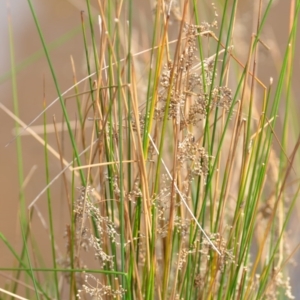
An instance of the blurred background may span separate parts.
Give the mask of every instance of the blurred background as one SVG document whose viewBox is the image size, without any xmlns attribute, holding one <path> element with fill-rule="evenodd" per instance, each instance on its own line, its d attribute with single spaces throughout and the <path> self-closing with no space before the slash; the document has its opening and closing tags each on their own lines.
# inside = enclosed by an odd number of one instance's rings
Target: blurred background
<svg viewBox="0 0 300 300">
<path fill-rule="evenodd" d="M 15 247 L 22 243 L 18 220 L 19 198 L 19 190 L 16 145 L 14 140 L 6 147 L 4 146 L 14 138 L 14 121 L 8 114 L 8 110 L 13 112 L 13 103 L 9 38 L 9 26 L 8 15 L 10 10 L 11 24 L 13 31 L 18 98 L 20 119 L 26 124 L 32 121 L 43 109 L 44 80 L 45 82 L 45 93 L 47 104 L 51 103 L 57 96 L 49 68 L 27 1 L 22 0 L 0 1 L 0 4 L 0 120 L 0 230 Z M 80 13 L 81 10 L 86 11 L 85 0 L 33 0 L 46 42 L 51 50 L 50 54 L 62 92 L 73 86 L 73 76 L 70 55 L 73 57 L 78 81 L 87 75 L 85 62 Z M 261 47 L 258 62 L 258 77 L 267 86 L 271 76 L 276 81 L 288 38 L 290 6 L 290 1 L 279 0 L 274 2 L 262 35 L 264 43 L 270 47 L 269 51 Z M 45 186 L 44 147 L 24 131 L 22 137 L 22 150 L 25 176 L 29 176 L 25 190 L 26 201 L 29 205 Z M 234 52 L 241 62 L 246 62 L 251 36 L 257 21 L 252 18 L 257 14 L 258 1 L 244 0 L 239 3 L 234 38 Z M 150 25 L 155 1 L 145 1 L 135 0 L 134 5 L 134 38 L 133 45 L 134 53 L 148 48 L 151 42 Z M 62 182 L 58 181 L 51 187 L 55 215 L 54 222 L 57 244 L 62 254 L 65 250 L 63 237 L 65 225 L 69 223 Z M 290 224 L 291 240 L 290 250 L 294 248 L 300 240 L 299 205 Z M 300 69 L 299 45 L 300 39 L 298 38 L 294 68 L 294 101 L 298 104 Z M 39 218 L 35 218 L 32 225 L 38 240 L 45 240 L 44 251 L 50 251 L 48 244 L 48 235 Z M 201 20 L 211 21 L 214 17 L 210 1 L 201 1 Z M 297 283 L 300 272 L 300 267 L 291 267 L 293 294 L 300 300 L 300 287 Z M 0 267 L 12 266 L 13 258 L 4 246 L 0 243 Z M 58 102 L 47 111 L 48 124 L 52 124 L 53 114 L 58 122 L 61 122 L 61 109 Z M 50 154 L 50 177 L 56 176 L 61 169 L 59 161 Z M 46 198 L 44 194 L 37 202 L 37 206 L 47 222 Z M 71 120 L 76 121 L 75 99 L 67 100 L 67 106 Z M 43 116 L 31 126 L 38 134 L 43 135 Z M 65 148 L 65 158 L 70 161 L 72 154 L 67 142 Z M 49 144 L 56 148 L 55 134 L 49 134 Z M 222 16 L 222 1 L 216 1 L 219 16 Z M 97 16 L 97 1 L 92 1 L 93 15 Z M 0 287 L 7 278 L 1 272 L 0 277 Z M 293 258 L 299 262 L 299 253 Z M 78 88 L 84 91 L 84 84 Z M 278 127 L 282 123 L 279 116 Z"/>
</svg>

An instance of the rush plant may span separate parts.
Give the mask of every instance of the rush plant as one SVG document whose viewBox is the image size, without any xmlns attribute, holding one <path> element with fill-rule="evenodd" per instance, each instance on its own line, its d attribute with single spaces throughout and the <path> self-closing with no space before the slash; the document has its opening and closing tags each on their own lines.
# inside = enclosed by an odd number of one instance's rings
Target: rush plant
<svg viewBox="0 0 300 300">
<path fill-rule="evenodd" d="M 73 64 L 74 85 L 65 93 L 61 90 L 32 0 L 27 0 L 52 74 L 69 139 L 61 139 L 62 132 L 57 131 L 57 150 L 62 170 L 54 179 L 48 175 L 50 146 L 47 140 L 47 105 L 40 116 L 44 116 L 44 140 L 46 181 L 41 194 L 27 207 L 23 190 L 21 136 L 17 136 L 20 194 L 20 223 L 23 240 L 22 251 L 13 248 L 8 240 L 1 234 L 1 240 L 10 250 L 16 262 L 12 268 L 14 277 L 4 291 L 18 295 L 21 277 L 27 282 L 24 295 L 31 299 L 186 299 L 293 299 L 289 275 L 289 262 L 298 248 L 291 249 L 286 246 L 293 237 L 288 234 L 288 225 L 298 197 L 299 187 L 297 160 L 300 137 L 287 134 L 299 126 L 299 118 L 295 117 L 291 94 L 297 25 L 300 1 L 290 1 L 291 10 L 288 40 L 278 74 L 264 82 L 259 76 L 258 68 L 264 68 L 260 50 L 268 47 L 262 36 L 273 1 L 254 1 L 258 12 L 252 17 L 257 24 L 255 32 L 248 39 L 248 53 L 241 57 L 234 33 L 237 26 L 238 1 L 220 1 L 215 4 L 195 0 L 173 1 L 152 1 L 153 12 L 137 11 L 138 1 L 99 1 L 93 8 L 88 0 L 86 14 L 82 13 L 82 39 L 84 47 L 86 77 L 79 81 Z M 35 202 L 41 197 L 46 197 L 48 202 L 48 228 L 52 267 L 44 267 L 29 241 L 33 239 L 38 249 L 39 238 L 32 236 L 31 223 L 36 211 Z M 67 225 L 58 232 L 54 231 L 51 186 L 55 179 L 63 182 L 69 210 Z M 66 104 L 71 98 L 77 101 L 77 119 L 75 130 L 71 125 L 71 119 Z M 13 39 L 11 35 L 12 76 L 16 117 L 18 104 L 14 68 Z M 72 146 L 73 159 L 66 162 L 61 142 Z M 56 243 L 57 235 L 64 235 L 66 248 Z M 139 13 L 147 15 L 143 22 L 137 17 Z M 93 18 L 92 11 L 96 9 L 98 16 Z"/>
</svg>

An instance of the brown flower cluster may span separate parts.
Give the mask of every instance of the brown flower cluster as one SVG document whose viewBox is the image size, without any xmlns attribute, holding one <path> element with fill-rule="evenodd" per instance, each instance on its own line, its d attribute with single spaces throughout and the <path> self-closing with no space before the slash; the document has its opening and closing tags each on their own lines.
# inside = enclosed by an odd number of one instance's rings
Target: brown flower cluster
<svg viewBox="0 0 300 300">
<path fill-rule="evenodd" d="M 95 204 L 92 193 L 94 191 L 89 187 L 87 187 L 87 192 L 85 188 L 81 188 L 80 191 L 81 192 L 74 209 L 75 214 L 76 238 L 77 243 L 79 243 L 80 247 L 87 251 L 91 248 L 94 252 L 94 257 L 99 261 L 101 269 L 107 265 L 112 269 L 114 265 L 114 257 L 107 254 L 104 249 L 105 239 L 110 238 L 112 242 L 116 243 L 116 238 L 118 234 L 115 227 L 115 224 L 110 221 L 108 217 L 102 216 L 99 209 Z M 97 237 L 90 232 L 89 228 L 85 226 L 85 223 L 88 219 L 91 220 L 93 219 L 97 230 Z"/>
<path fill-rule="evenodd" d="M 177 158 L 181 167 L 184 163 L 188 163 L 188 167 L 190 180 L 192 180 L 194 176 L 203 176 L 205 179 L 208 174 L 209 168 L 209 158 L 204 148 L 199 145 L 199 144 L 195 142 L 195 138 L 192 134 L 188 134 L 184 139 L 178 146 Z"/>
<path fill-rule="evenodd" d="M 156 120 L 161 121 L 164 117 L 167 109 L 168 119 L 173 119 L 175 123 L 180 125 L 180 130 L 190 129 L 190 125 L 195 126 L 199 126 L 200 122 L 205 119 L 209 111 L 217 107 L 223 108 L 227 113 L 232 102 L 231 90 L 227 86 L 214 87 L 210 87 L 216 74 L 216 70 L 215 66 L 216 54 L 204 59 L 199 63 L 198 59 L 197 39 L 199 34 L 207 31 L 209 35 L 211 24 L 205 23 L 199 26 L 186 24 L 184 29 L 185 37 L 182 42 L 182 46 L 183 50 L 179 56 L 176 62 L 169 61 L 164 67 L 160 80 L 160 89 L 158 95 L 158 99 L 155 114 Z M 209 88 L 212 91 L 209 93 Z"/>
</svg>

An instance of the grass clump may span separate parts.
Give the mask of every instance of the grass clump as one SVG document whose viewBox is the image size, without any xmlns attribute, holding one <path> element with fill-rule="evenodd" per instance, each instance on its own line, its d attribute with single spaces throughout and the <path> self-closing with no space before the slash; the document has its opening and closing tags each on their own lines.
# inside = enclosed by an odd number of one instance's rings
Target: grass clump
<svg viewBox="0 0 300 300">
<path fill-rule="evenodd" d="M 287 265 L 296 250 L 285 249 L 288 240 L 287 228 L 299 191 L 299 181 L 292 181 L 297 173 L 295 162 L 298 152 L 299 138 L 287 142 L 287 133 L 298 121 L 287 122 L 292 118 L 290 104 L 286 101 L 283 114 L 280 108 L 284 90 L 290 96 L 291 85 L 285 83 L 285 78 L 291 78 L 300 1 L 295 1 L 290 19 L 289 37 L 278 78 L 265 83 L 258 77 L 257 62 L 261 48 L 266 46 L 261 36 L 273 1 L 258 4 L 256 32 L 249 38 L 248 53 L 243 64 L 235 51 L 240 45 L 233 44 L 238 1 L 223 1 L 222 5 L 210 5 L 205 21 L 199 13 L 206 5 L 192 0 L 178 1 L 157 1 L 148 25 L 141 22 L 139 30 L 148 35 L 151 47 L 139 49 L 139 44 L 133 36 L 134 1 L 115 2 L 99 0 L 95 8 L 87 1 L 88 26 L 82 12 L 82 30 L 87 73 L 85 90 L 80 92 L 73 61 L 73 77 L 78 119 L 74 131 L 65 102 L 68 96 L 61 91 L 32 1 L 28 0 L 50 67 L 70 140 L 62 142 L 72 145 L 73 161 L 65 162 L 61 144 L 61 133 L 56 131 L 58 154 L 63 169 L 55 179 L 62 179 L 69 210 L 69 218 L 64 229 L 66 248 L 59 251 L 53 230 L 52 198 L 50 192 L 52 182 L 48 175 L 49 168 L 46 118 L 44 110 L 44 140 L 47 193 L 50 224 L 50 241 L 52 252 L 52 268 L 44 268 L 30 246 L 32 214 L 42 193 L 29 206 L 30 215 L 23 209 L 21 213 L 23 240 L 23 251 L 18 254 L 2 234 L 1 238 L 16 259 L 18 267 L 14 269 L 15 279 L 6 290 L 17 294 L 20 273 L 24 272 L 33 289 L 25 288 L 28 297 L 51 299 L 207 299 L 293 299 Z M 38 274 L 51 271 L 44 281 Z M 283 128 L 278 127 L 277 118 L 283 118 Z M 92 9 L 97 9 L 98 19 L 92 16 Z M 64 175 L 71 171 L 70 180 Z M 286 195 L 291 192 L 293 196 L 288 199 Z M 92 255 L 97 262 L 89 261 Z M 21 204 L 25 204 L 22 193 Z"/>
</svg>

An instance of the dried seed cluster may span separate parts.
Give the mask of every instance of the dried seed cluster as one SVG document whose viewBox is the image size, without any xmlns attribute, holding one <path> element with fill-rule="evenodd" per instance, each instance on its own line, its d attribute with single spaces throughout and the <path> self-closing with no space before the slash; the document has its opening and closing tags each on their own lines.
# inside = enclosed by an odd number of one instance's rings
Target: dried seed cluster
<svg viewBox="0 0 300 300">
<path fill-rule="evenodd" d="M 157 216 L 158 222 L 156 230 L 158 235 L 163 238 L 167 236 L 167 232 L 169 223 L 168 217 L 168 212 L 170 208 L 170 187 L 164 186 L 166 187 L 161 188 L 160 194 L 156 195 L 153 199 L 152 201 L 152 205 L 155 206 L 157 212 Z M 165 175 L 162 177 L 166 177 Z"/>
<path fill-rule="evenodd" d="M 213 89 L 212 94 L 212 105 L 216 107 L 221 107 L 223 108 L 228 112 L 230 108 L 230 105 L 232 101 L 232 94 L 231 90 L 227 87 L 217 87 Z"/>
<path fill-rule="evenodd" d="M 195 251 L 193 248 L 192 250 L 190 249 L 183 248 L 178 255 L 178 270 L 182 270 L 184 266 L 185 262 L 186 263 L 188 255 L 196 252 Z"/>
<path fill-rule="evenodd" d="M 278 299 L 279 295 L 279 291 L 281 288 L 284 292 L 285 297 L 286 295 L 286 299 L 294 299 L 296 298 L 292 295 L 290 281 L 290 277 L 286 276 L 276 268 L 274 268 L 273 273 L 272 280 L 265 296 L 265 299 L 270 300 L 274 300 Z"/>
<path fill-rule="evenodd" d="M 172 119 L 179 125 L 181 130 L 187 129 L 190 125 L 195 126 L 199 126 L 199 122 L 206 118 L 208 112 L 215 107 L 223 108 L 227 113 L 230 108 L 232 101 L 231 91 L 227 86 L 211 87 L 212 79 L 216 74 L 214 73 L 216 69 L 214 64 L 216 55 L 209 57 L 198 63 L 196 62 L 197 54 L 196 40 L 199 34 L 207 31 L 209 36 L 211 24 L 204 23 L 199 26 L 189 24 L 185 24 L 184 30 L 185 34 L 185 39 L 182 51 L 176 63 L 171 61 L 165 64 L 160 80 L 161 89 L 158 94 L 158 100 L 155 112 L 155 119 L 161 122 L 166 112 L 168 119 Z M 208 94 L 207 92 L 210 87 L 212 93 Z"/>
<path fill-rule="evenodd" d="M 105 285 L 97 278 L 91 274 L 86 274 L 85 279 L 85 284 L 83 285 L 81 290 L 78 290 L 78 294 L 77 295 L 78 299 L 81 299 L 81 294 L 84 292 L 89 295 L 93 297 L 93 299 L 97 299 L 101 300 L 103 299 L 107 299 L 107 297 L 112 298 L 122 297 L 126 292 L 126 290 L 120 285 L 117 289 L 113 289 L 110 285 Z"/>
<path fill-rule="evenodd" d="M 109 268 L 113 269 L 114 263 L 114 257 L 107 254 L 104 250 L 105 239 L 108 238 L 114 243 L 116 242 L 116 238 L 118 235 L 114 224 L 110 221 L 108 217 L 102 216 L 99 209 L 94 203 L 92 194 L 93 190 L 89 187 L 87 187 L 87 191 L 85 188 L 81 188 L 80 191 L 81 192 L 76 204 L 74 212 L 76 217 L 75 221 L 76 229 L 76 240 L 80 243 L 80 247 L 87 251 L 92 248 L 94 252 L 94 257 L 99 261 L 101 269 L 108 264 Z M 85 226 L 86 219 L 93 219 L 97 230 L 98 237 L 94 236 L 90 231 L 88 227 Z"/>
<path fill-rule="evenodd" d="M 219 257 L 218 264 L 218 268 L 220 271 L 224 271 L 225 264 L 226 265 L 231 263 L 235 263 L 234 254 L 233 256 L 233 251 L 229 249 L 227 249 L 227 241 L 218 233 L 213 233 L 215 234 L 210 234 L 210 239 L 214 244 L 218 246 L 218 250 L 219 250 L 221 254 Z M 202 247 L 200 251 L 203 254 L 207 256 L 207 259 L 210 259 L 211 244 L 205 239 L 203 239 L 202 242 Z"/>
<path fill-rule="evenodd" d="M 135 199 L 139 197 L 143 197 L 142 192 L 140 188 L 140 182 L 139 178 L 136 178 L 136 180 L 134 182 L 132 190 L 128 193 L 126 198 L 130 201 L 134 203 L 135 203 Z"/>
<path fill-rule="evenodd" d="M 194 176 L 203 176 L 205 179 L 208 174 L 209 168 L 209 158 L 204 148 L 199 145 L 199 144 L 195 142 L 195 138 L 192 134 L 188 134 L 178 146 L 177 157 L 178 162 L 181 167 L 187 162 L 188 166 L 190 180 L 192 180 Z"/>
</svg>

